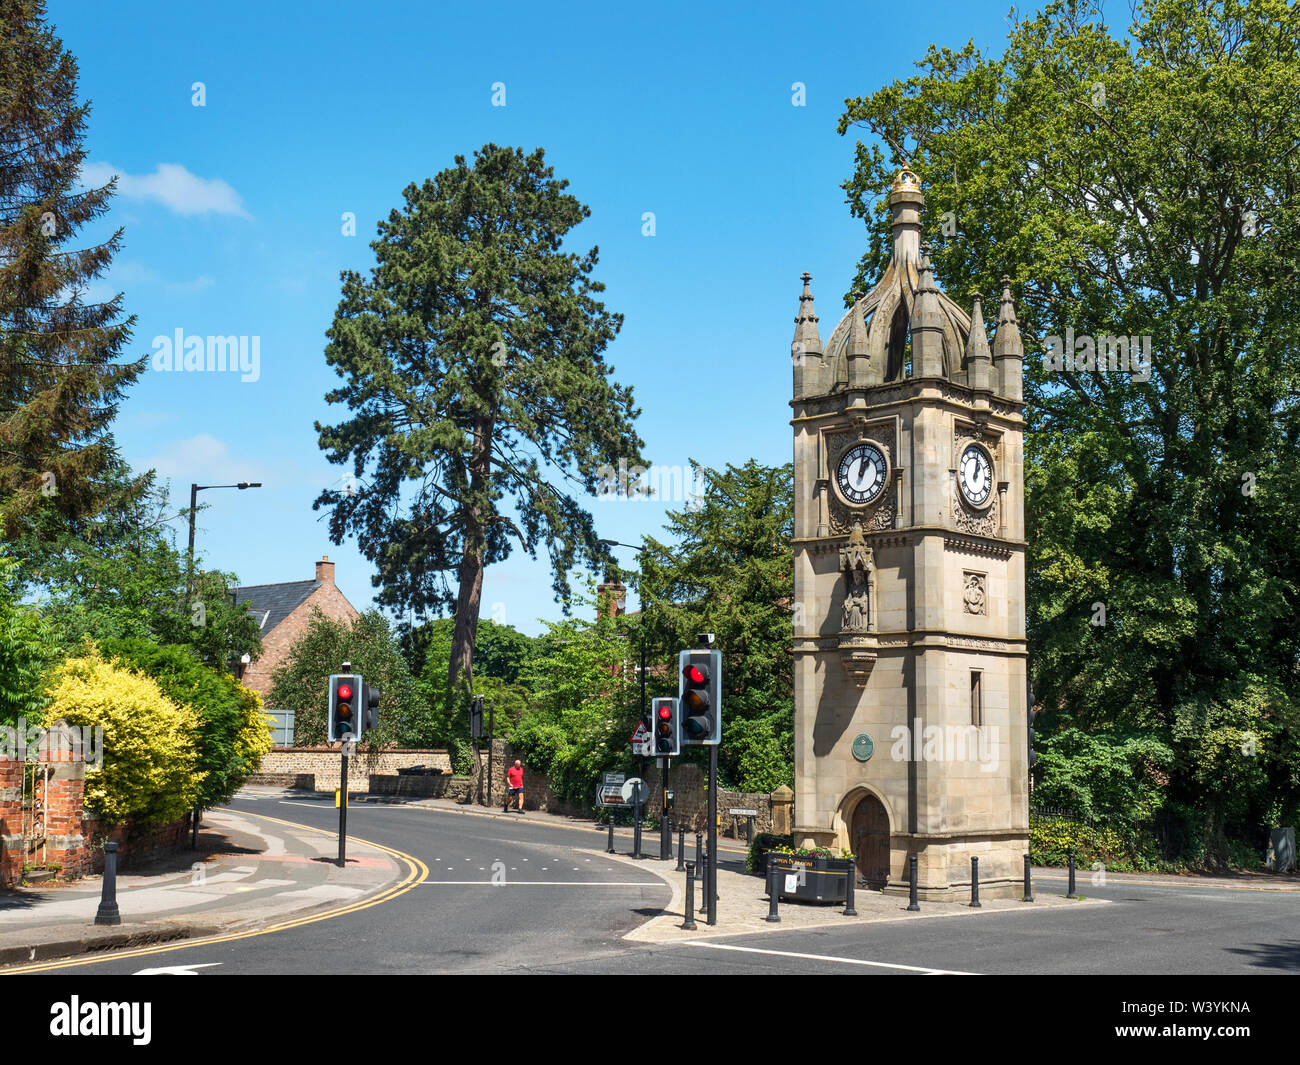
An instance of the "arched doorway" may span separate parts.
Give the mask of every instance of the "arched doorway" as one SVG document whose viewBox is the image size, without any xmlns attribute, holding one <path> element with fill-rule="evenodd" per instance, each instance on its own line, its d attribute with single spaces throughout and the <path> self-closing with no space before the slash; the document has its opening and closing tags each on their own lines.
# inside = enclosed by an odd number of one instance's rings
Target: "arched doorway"
<svg viewBox="0 0 1300 1065">
<path fill-rule="evenodd" d="M 850 824 L 850 848 L 856 856 L 859 875 L 870 887 L 877 888 L 885 886 L 889 877 L 890 835 L 888 816 L 883 804 L 874 795 L 867 793 L 858 803 L 854 810 Z"/>
</svg>

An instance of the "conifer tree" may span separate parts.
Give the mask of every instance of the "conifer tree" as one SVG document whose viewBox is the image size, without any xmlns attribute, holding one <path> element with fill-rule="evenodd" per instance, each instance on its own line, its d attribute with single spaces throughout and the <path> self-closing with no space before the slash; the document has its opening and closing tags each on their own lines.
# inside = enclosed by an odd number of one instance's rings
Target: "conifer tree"
<svg viewBox="0 0 1300 1065">
<path fill-rule="evenodd" d="M 109 427 L 123 392 L 142 370 L 146 360 L 117 362 L 130 337 L 134 318 L 122 318 L 121 294 L 106 302 L 87 301 L 88 285 L 104 273 L 121 242 L 121 229 L 99 244 L 77 247 L 76 233 L 106 212 L 114 185 L 84 190 L 78 184 L 89 105 L 77 99 L 77 65 L 47 22 L 44 0 L 0 0 L 5 32 L 0 41 L 0 537 L 13 538 L 25 517 L 48 510 L 71 520 L 97 507 L 102 494 L 102 475 L 116 457 Z"/>
<path fill-rule="evenodd" d="M 590 213 L 544 163 L 543 153 L 488 145 L 423 183 L 406 188 L 404 210 L 393 210 L 371 245 L 379 261 L 368 279 L 350 270 L 342 274 L 342 296 L 324 354 L 345 383 L 326 398 L 347 405 L 353 417 L 335 426 L 316 426 L 331 462 L 352 464 L 356 484 L 323 493 L 315 505 L 331 507 L 330 530 L 334 543 L 354 534 L 362 553 L 377 565 L 378 603 L 416 612 L 452 609 L 456 622 L 447 679 L 461 696 L 470 678 L 484 570 L 519 547 L 533 556 L 543 544 L 551 560 L 555 593 L 568 601 L 568 574 L 577 564 L 601 568 L 609 561 L 589 515 L 572 492 L 595 494 L 607 468 L 640 461 L 631 390 L 615 383 L 601 353 L 622 325 L 594 296 L 604 288 L 591 278 L 598 249 L 579 254 L 560 250 L 567 233 Z"/>
</svg>

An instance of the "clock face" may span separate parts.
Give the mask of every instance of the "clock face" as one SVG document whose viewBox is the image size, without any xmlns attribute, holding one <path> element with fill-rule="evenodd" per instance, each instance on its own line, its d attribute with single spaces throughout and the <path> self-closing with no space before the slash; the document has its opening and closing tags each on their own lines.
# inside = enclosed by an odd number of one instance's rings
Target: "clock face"
<svg viewBox="0 0 1300 1065">
<path fill-rule="evenodd" d="M 958 475 L 961 490 L 968 502 L 977 507 L 982 507 L 989 501 L 993 485 L 993 470 L 991 461 L 987 453 L 981 448 L 973 444 L 967 446 L 962 453 L 959 464 Z"/>
<path fill-rule="evenodd" d="M 888 470 L 886 458 L 880 448 L 870 443 L 858 443 L 849 448 L 840 459 L 836 473 L 836 484 L 841 495 L 848 504 L 861 506 L 872 503 L 880 496 L 885 487 Z"/>
</svg>

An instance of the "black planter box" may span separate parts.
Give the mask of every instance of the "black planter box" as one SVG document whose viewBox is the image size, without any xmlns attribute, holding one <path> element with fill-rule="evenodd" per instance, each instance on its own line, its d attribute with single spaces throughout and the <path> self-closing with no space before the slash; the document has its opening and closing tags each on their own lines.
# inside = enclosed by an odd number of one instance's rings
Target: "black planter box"
<svg viewBox="0 0 1300 1065">
<path fill-rule="evenodd" d="M 843 903 L 846 899 L 848 877 L 855 871 L 855 859 L 831 858 L 819 856 L 806 857 L 771 852 L 767 856 L 768 868 L 775 871 L 778 878 L 778 891 L 782 899 L 811 902 Z M 785 889 L 785 875 L 798 873 L 801 866 L 805 869 L 804 883 L 797 886 L 792 892 Z"/>
</svg>

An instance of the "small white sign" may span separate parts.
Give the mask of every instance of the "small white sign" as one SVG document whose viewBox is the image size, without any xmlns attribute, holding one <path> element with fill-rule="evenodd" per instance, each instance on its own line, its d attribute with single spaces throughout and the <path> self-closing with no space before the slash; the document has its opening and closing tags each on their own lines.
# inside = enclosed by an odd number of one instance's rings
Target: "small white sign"
<svg viewBox="0 0 1300 1065">
<path fill-rule="evenodd" d="M 739 809 L 733 808 L 729 810 L 729 815 L 734 816 L 758 816 L 758 811 L 755 809 Z"/>
<path fill-rule="evenodd" d="M 649 797 L 649 786 L 640 778 L 634 777 L 624 782 L 621 791 L 622 796 L 627 803 L 644 803 Z"/>
<path fill-rule="evenodd" d="M 794 893 L 800 884 L 801 878 L 799 874 L 791 874 L 787 873 L 785 877 L 785 884 L 784 891 L 788 893 Z"/>
</svg>

